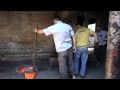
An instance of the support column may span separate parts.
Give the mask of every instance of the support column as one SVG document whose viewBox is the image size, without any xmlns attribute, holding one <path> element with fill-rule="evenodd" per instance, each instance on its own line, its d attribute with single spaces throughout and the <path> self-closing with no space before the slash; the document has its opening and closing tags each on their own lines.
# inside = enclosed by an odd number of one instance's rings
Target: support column
<svg viewBox="0 0 120 90">
<path fill-rule="evenodd" d="M 109 14 L 109 20 L 108 35 L 107 48 L 106 63 L 106 68 L 105 66 L 106 70 L 105 79 L 120 79 L 120 11 L 110 11 Z"/>
</svg>

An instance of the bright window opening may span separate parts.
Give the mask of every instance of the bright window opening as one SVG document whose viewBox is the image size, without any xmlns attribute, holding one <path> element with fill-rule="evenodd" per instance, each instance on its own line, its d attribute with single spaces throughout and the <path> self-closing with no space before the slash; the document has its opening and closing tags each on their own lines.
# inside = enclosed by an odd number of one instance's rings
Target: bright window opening
<svg viewBox="0 0 120 90">
<path fill-rule="evenodd" d="M 94 31 L 95 33 L 96 23 L 92 24 L 90 24 L 89 23 L 88 28 Z"/>
</svg>

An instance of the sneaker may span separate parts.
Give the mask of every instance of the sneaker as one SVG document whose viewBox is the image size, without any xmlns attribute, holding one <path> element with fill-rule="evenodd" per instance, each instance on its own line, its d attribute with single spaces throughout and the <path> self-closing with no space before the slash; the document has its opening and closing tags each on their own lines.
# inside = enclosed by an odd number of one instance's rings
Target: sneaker
<svg viewBox="0 0 120 90">
<path fill-rule="evenodd" d="M 73 74 L 72 79 L 76 79 L 75 74 L 74 76 Z"/>
</svg>

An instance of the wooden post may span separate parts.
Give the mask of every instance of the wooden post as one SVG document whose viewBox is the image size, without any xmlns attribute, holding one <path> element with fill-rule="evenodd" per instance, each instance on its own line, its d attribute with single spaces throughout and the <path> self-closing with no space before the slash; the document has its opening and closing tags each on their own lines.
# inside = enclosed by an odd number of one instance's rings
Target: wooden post
<svg viewBox="0 0 120 90">
<path fill-rule="evenodd" d="M 106 67 L 105 79 L 120 79 L 120 11 L 110 11 L 109 14 L 109 22 L 108 33 L 107 48 L 106 61 L 106 65 L 105 69 Z"/>
</svg>

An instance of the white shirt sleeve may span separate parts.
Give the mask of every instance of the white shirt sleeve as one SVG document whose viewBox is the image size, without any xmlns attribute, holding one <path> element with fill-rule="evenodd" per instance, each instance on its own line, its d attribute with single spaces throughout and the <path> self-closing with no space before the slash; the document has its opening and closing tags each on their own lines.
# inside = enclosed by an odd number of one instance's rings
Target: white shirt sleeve
<svg viewBox="0 0 120 90">
<path fill-rule="evenodd" d="M 53 34 L 57 32 L 56 27 L 56 25 L 53 25 L 49 27 L 44 29 L 43 30 L 46 36 Z"/>
<path fill-rule="evenodd" d="M 73 28 L 70 26 L 69 27 L 70 34 L 71 36 L 75 35 Z"/>
</svg>

